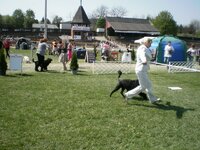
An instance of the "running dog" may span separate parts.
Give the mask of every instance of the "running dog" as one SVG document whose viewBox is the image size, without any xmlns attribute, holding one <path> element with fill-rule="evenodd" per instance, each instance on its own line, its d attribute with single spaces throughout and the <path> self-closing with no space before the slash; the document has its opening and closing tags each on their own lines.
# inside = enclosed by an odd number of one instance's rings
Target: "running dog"
<svg viewBox="0 0 200 150">
<path fill-rule="evenodd" d="M 129 91 L 133 89 L 139 85 L 139 81 L 138 80 L 134 80 L 126 79 L 120 80 L 120 75 L 121 77 L 122 73 L 120 69 L 118 72 L 118 83 L 114 89 L 110 94 L 110 98 L 111 97 L 113 93 L 117 91 L 121 88 L 121 92 L 120 92 L 123 97 L 124 99 L 125 97 L 123 93 L 125 89 L 126 90 Z M 147 95 L 144 93 L 142 92 L 138 94 L 144 99 L 147 100 Z"/>
<path fill-rule="evenodd" d="M 48 69 L 47 68 L 52 61 L 52 59 L 50 58 L 46 58 L 48 59 L 44 60 L 43 67 L 42 69 L 42 66 L 39 65 L 39 62 L 34 60 L 33 58 L 32 60 L 35 64 L 35 71 L 39 71 L 38 68 L 40 67 L 42 72 L 43 71 L 47 71 Z"/>
</svg>

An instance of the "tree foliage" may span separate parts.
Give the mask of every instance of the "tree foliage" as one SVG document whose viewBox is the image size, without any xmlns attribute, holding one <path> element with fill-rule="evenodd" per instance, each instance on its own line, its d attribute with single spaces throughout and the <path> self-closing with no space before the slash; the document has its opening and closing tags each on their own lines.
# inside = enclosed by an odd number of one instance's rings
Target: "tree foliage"
<svg viewBox="0 0 200 150">
<path fill-rule="evenodd" d="M 109 8 L 107 6 L 101 5 L 101 6 L 97 8 L 97 9 L 93 11 L 91 18 L 95 18 L 109 16 L 107 15 L 114 17 L 124 17 L 126 15 L 127 11 L 124 7 L 118 6 L 120 7 L 113 7 L 110 11 Z"/>
<path fill-rule="evenodd" d="M 16 9 L 13 13 L 13 15 L 12 15 L 14 23 L 16 28 L 23 28 L 24 20 L 25 16 L 24 18 L 24 14 L 21 9 Z"/>
<path fill-rule="evenodd" d="M 110 16 L 115 17 L 124 17 L 126 15 L 127 11 L 124 7 L 118 6 L 120 7 L 113 7 L 109 13 Z"/>
<path fill-rule="evenodd" d="M 166 35 L 164 34 L 173 35 L 177 35 L 178 28 L 177 27 L 176 21 L 174 21 L 173 17 L 170 12 L 167 11 L 163 11 L 159 13 L 157 17 L 154 17 L 156 18 L 152 20 L 154 26 L 160 31 L 161 35 Z"/>
<path fill-rule="evenodd" d="M 105 24 L 106 24 L 105 18 L 101 17 L 99 17 L 96 23 L 96 27 L 99 28 L 105 28 Z"/>
<path fill-rule="evenodd" d="M 109 11 L 107 6 L 101 5 L 101 6 L 97 8 L 97 9 L 93 11 L 91 18 L 94 18 L 103 17 L 107 16 Z"/>
<path fill-rule="evenodd" d="M 27 28 L 31 28 L 33 23 L 34 23 L 38 22 L 35 20 L 35 12 L 34 14 L 33 10 L 29 10 L 31 9 L 27 10 L 25 15 L 24 22 L 24 27 Z"/>
<path fill-rule="evenodd" d="M 58 25 L 57 26 L 58 28 L 60 24 L 63 19 L 61 17 L 57 16 L 55 16 L 52 22 L 52 24 Z"/>
<path fill-rule="evenodd" d="M 2 28 L 11 28 L 15 27 L 14 20 L 13 22 L 13 17 L 12 16 L 6 15 L 7 16 L 2 16 L 2 20 L 1 24 Z"/>
<path fill-rule="evenodd" d="M 44 22 L 44 16 L 40 22 L 42 25 Z M 51 22 L 47 17 L 47 24 L 51 24 Z"/>
<path fill-rule="evenodd" d="M 70 69 L 73 70 L 77 70 L 79 67 L 77 55 L 77 53 L 78 52 L 74 51 L 73 50 L 72 57 L 70 64 Z"/>
</svg>

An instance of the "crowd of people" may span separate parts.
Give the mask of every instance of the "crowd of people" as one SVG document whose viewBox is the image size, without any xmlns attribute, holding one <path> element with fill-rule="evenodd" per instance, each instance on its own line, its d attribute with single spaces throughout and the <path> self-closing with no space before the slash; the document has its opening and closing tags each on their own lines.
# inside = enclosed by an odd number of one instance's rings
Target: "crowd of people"
<svg viewBox="0 0 200 150">
<path fill-rule="evenodd" d="M 200 48 L 196 48 L 196 45 L 193 43 L 192 43 L 189 48 L 188 48 L 186 52 L 187 56 L 187 61 L 192 62 L 198 62 L 200 66 Z M 170 60 L 170 59 L 175 51 L 176 51 L 172 45 L 171 46 L 171 41 L 168 41 L 168 42 L 164 49 L 164 63 L 168 64 Z"/>
<path fill-rule="evenodd" d="M 51 44 L 49 46 L 47 43 L 47 39 L 45 38 L 41 39 L 40 39 L 36 52 L 37 57 L 39 62 L 39 64 L 41 67 L 41 71 L 43 71 L 43 66 L 42 68 L 45 58 L 45 54 L 48 49 L 49 51 L 49 55 L 57 55 L 58 57 L 58 61 L 62 63 L 63 67 L 63 71 L 65 71 L 67 70 L 66 63 L 71 61 L 72 56 L 72 52 L 75 47 L 75 45 L 74 41 L 67 42 L 64 40 L 58 40 L 60 41 L 53 40 Z"/>
</svg>

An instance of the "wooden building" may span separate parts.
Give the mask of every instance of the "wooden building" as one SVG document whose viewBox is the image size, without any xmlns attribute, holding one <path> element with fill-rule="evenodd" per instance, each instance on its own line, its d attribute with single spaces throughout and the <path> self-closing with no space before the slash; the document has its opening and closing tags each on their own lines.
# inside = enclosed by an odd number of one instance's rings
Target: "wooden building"
<svg viewBox="0 0 200 150">
<path fill-rule="evenodd" d="M 83 7 L 80 5 L 72 21 L 71 22 L 71 35 L 72 39 L 79 40 L 87 40 L 90 36 L 90 22 L 85 12 Z"/>
</svg>

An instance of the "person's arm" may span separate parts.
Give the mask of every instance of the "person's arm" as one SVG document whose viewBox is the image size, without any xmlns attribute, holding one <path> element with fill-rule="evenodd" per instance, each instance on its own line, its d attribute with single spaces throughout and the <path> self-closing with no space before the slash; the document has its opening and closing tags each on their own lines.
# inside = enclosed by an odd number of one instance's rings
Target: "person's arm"
<svg viewBox="0 0 200 150">
<path fill-rule="evenodd" d="M 146 65 L 147 63 L 147 59 L 145 55 L 145 50 L 146 52 L 145 48 L 142 48 L 140 51 L 140 57 L 143 65 Z"/>
</svg>

